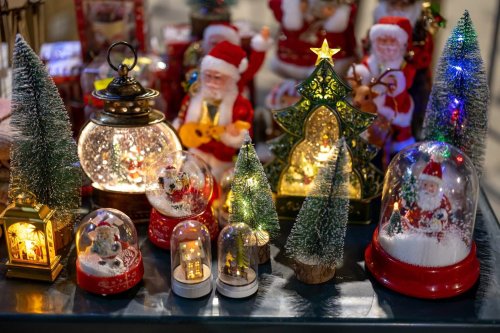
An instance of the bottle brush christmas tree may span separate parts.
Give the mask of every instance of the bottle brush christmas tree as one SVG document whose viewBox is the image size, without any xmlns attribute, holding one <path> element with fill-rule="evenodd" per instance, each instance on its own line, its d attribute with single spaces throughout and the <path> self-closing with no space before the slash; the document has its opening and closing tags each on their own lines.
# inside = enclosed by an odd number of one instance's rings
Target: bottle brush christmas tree
<svg viewBox="0 0 500 333">
<path fill-rule="evenodd" d="M 426 140 L 434 140 L 449 143 L 460 149 L 470 157 L 474 164 L 478 173 L 481 174 L 484 156 L 485 142 L 487 131 L 487 114 L 489 102 L 489 91 L 485 72 L 478 44 L 477 35 L 468 12 L 466 10 L 448 39 L 438 64 L 434 83 L 427 108 L 424 124 L 424 136 Z"/>
<path fill-rule="evenodd" d="M 73 222 L 76 211 L 80 205 L 81 174 L 80 170 L 76 144 L 72 137 L 71 125 L 66 109 L 55 85 L 42 62 L 21 36 L 17 35 L 15 43 L 13 59 L 13 91 L 11 125 L 14 133 L 11 151 L 11 171 L 10 192 L 31 192 L 36 196 L 36 200 L 56 210 L 55 227 L 56 243 L 58 234 L 63 234 L 63 229 L 67 230 L 71 236 Z"/>
<path fill-rule="evenodd" d="M 298 85 L 298 91 L 302 97 L 299 102 L 285 109 L 273 111 L 274 118 L 283 130 L 283 134 L 269 143 L 275 159 L 265 166 L 272 188 L 277 194 L 277 208 L 280 216 L 295 217 L 304 199 L 309 193 L 318 170 L 325 165 L 334 146 L 341 137 L 345 137 L 348 148 L 347 155 L 347 163 L 353 166 L 349 178 L 349 196 L 352 203 L 356 202 L 357 207 L 352 210 L 351 220 L 362 222 L 370 221 L 369 205 L 370 199 L 380 194 L 382 186 L 382 175 L 370 162 L 376 153 L 376 148 L 370 145 L 359 136 L 374 121 L 376 115 L 358 110 L 347 101 L 351 88 L 335 73 L 332 57 L 340 49 L 330 49 L 325 39 L 321 48 L 312 49 L 318 56 L 315 70 L 308 79 Z"/>
<path fill-rule="evenodd" d="M 315 180 L 313 189 L 304 202 L 286 244 L 286 250 L 295 261 L 295 271 L 298 279 L 304 282 L 313 284 L 325 282 L 333 277 L 335 272 L 335 267 L 341 263 L 343 258 L 344 242 L 348 218 L 349 202 L 348 191 L 349 173 L 347 161 L 347 146 L 345 140 L 341 139 L 336 146 L 336 157 L 329 160 L 319 173 Z"/>
<path fill-rule="evenodd" d="M 259 160 L 250 138 L 247 134 L 239 153 L 235 166 L 234 176 L 231 188 L 232 193 L 231 208 L 229 218 L 229 223 L 236 223 L 243 222 L 252 228 L 256 234 L 259 250 L 259 260 L 261 264 L 269 259 L 269 240 L 270 236 L 276 236 L 279 230 L 279 222 L 270 187 L 262 165 Z"/>
</svg>

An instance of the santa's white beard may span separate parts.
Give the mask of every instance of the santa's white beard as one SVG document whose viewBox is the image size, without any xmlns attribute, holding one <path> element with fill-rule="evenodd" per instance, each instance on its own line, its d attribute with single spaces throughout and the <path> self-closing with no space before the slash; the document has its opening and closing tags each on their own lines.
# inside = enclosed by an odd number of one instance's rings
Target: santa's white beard
<svg viewBox="0 0 500 333">
<path fill-rule="evenodd" d="M 223 96 L 223 92 L 219 89 L 216 89 L 207 87 L 203 87 L 201 92 L 204 99 L 207 99 L 211 101 L 219 101 L 221 100 Z"/>
<path fill-rule="evenodd" d="M 424 211 L 433 211 L 440 207 L 441 205 L 441 201 L 443 197 L 443 193 L 442 191 L 438 191 L 434 194 L 429 193 L 422 189 L 418 191 L 418 196 L 417 205 Z"/>
<path fill-rule="evenodd" d="M 374 45 L 373 49 L 373 53 L 377 60 L 377 63 L 382 65 L 386 68 L 396 69 L 400 68 L 403 61 L 403 57 L 402 46 L 378 46 Z"/>
<path fill-rule="evenodd" d="M 421 15 L 422 7 L 422 1 L 417 1 L 412 5 L 408 6 L 403 10 L 390 7 L 386 2 L 380 2 L 378 6 L 374 9 L 374 21 L 378 22 L 380 18 L 387 16 L 396 16 L 403 17 L 407 18 L 410 22 L 412 27 L 414 27 L 416 22 Z"/>
</svg>

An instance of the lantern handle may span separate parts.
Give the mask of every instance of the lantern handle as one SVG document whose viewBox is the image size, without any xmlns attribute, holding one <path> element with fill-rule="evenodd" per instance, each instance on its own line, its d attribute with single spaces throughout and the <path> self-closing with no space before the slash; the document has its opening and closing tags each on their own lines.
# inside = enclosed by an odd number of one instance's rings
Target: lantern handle
<svg viewBox="0 0 500 333">
<path fill-rule="evenodd" d="M 122 41 L 121 41 L 113 43 L 108 49 L 107 56 L 107 61 L 111 68 L 118 72 L 120 76 L 126 76 L 128 73 L 130 71 L 136 66 L 137 62 L 137 55 L 136 51 L 132 45 L 131 46 L 128 42 Z M 134 61 L 132 65 L 130 67 L 124 64 L 119 64 L 118 68 L 114 65 L 112 63 L 110 57 L 111 52 L 114 47 L 118 46 L 119 45 L 124 45 L 128 47 L 133 53 L 134 57 Z"/>
</svg>

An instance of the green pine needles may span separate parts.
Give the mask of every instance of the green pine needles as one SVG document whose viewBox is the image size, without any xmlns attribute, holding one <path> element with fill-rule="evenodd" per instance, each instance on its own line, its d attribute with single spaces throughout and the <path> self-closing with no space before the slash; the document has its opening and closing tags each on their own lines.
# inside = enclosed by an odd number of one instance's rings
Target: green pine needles
<svg viewBox="0 0 500 333">
<path fill-rule="evenodd" d="M 387 229 L 387 234 L 392 237 L 394 234 L 398 234 L 403 232 L 401 217 L 401 213 L 400 213 L 399 209 L 395 209 L 391 215 Z"/>
<path fill-rule="evenodd" d="M 336 145 L 336 158 L 332 158 L 320 171 L 314 182 L 313 190 L 305 200 L 290 234 L 285 247 L 288 253 L 294 258 L 305 263 L 317 265 L 324 265 L 330 267 L 338 266 L 343 261 L 344 243 L 349 208 L 348 189 L 349 177 L 347 167 L 347 147 L 344 137 Z"/>
<path fill-rule="evenodd" d="M 80 170 L 76 144 L 72 137 L 71 127 L 65 106 L 59 95 L 57 88 L 42 62 L 21 36 L 17 35 L 15 43 L 13 59 L 13 92 L 11 125 L 14 133 L 11 151 L 11 171 L 10 190 L 18 189 L 22 192 L 31 191 L 36 197 L 37 201 L 57 210 L 61 217 L 74 214 L 80 203 L 81 174 Z"/>
<path fill-rule="evenodd" d="M 449 143 L 460 149 L 471 158 L 479 175 L 481 174 L 484 158 L 485 142 L 487 131 L 487 114 L 489 102 L 489 90 L 487 84 L 487 80 L 478 44 L 477 35 L 468 12 L 466 10 L 448 39 L 438 64 L 434 83 L 427 108 L 424 124 L 424 136 L 426 140 L 434 140 Z"/>
<path fill-rule="evenodd" d="M 262 165 L 258 158 L 249 136 L 247 135 L 239 153 L 235 166 L 235 170 L 232 185 L 232 191 L 233 195 L 231 203 L 231 212 L 229 216 L 229 223 L 236 223 L 242 222 L 247 224 L 255 231 L 262 230 L 267 232 L 271 236 L 276 236 L 279 230 L 279 222 L 270 187 Z"/>
</svg>

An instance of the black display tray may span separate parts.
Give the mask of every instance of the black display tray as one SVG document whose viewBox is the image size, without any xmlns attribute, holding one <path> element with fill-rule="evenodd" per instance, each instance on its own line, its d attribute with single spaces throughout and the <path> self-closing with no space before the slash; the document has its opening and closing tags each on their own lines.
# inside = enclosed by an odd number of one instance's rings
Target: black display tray
<svg viewBox="0 0 500 333">
<path fill-rule="evenodd" d="M 156 248 L 146 239 L 146 225 L 139 225 L 140 245 L 144 258 L 145 273 L 143 281 L 137 287 L 120 295 L 104 297 L 90 294 L 78 288 L 75 282 L 75 253 L 74 248 L 65 261 L 65 269 L 53 284 L 26 280 L 6 279 L 6 252 L 3 238 L 0 250 L 0 332 L 35 331 L 52 331 L 133 332 L 243 332 L 302 332 L 308 329 L 317 332 L 366 332 L 370 330 L 385 332 L 408 332 L 428 330 L 446 332 L 478 332 L 483 331 L 500 332 L 500 227 L 483 192 L 481 192 L 475 234 L 481 266 L 481 276 L 474 288 L 463 295 L 451 299 L 432 301 L 405 297 L 382 287 L 365 271 L 363 253 L 376 225 L 349 225 L 346 240 L 345 263 L 332 281 L 321 285 L 309 286 L 296 280 L 287 260 L 280 249 L 285 235 L 272 248 L 272 261 L 259 267 L 259 291 L 255 296 L 240 300 L 226 298 L 215 291 L 203 298 L 194 300 L 180 298 L 172 293 L 170 287 L 170 253 Z M 288 234 L 292 221 L 282 223 L 283 235 Z M 216 276 L 216 262 L 211 270 Z"/>
</svg>

